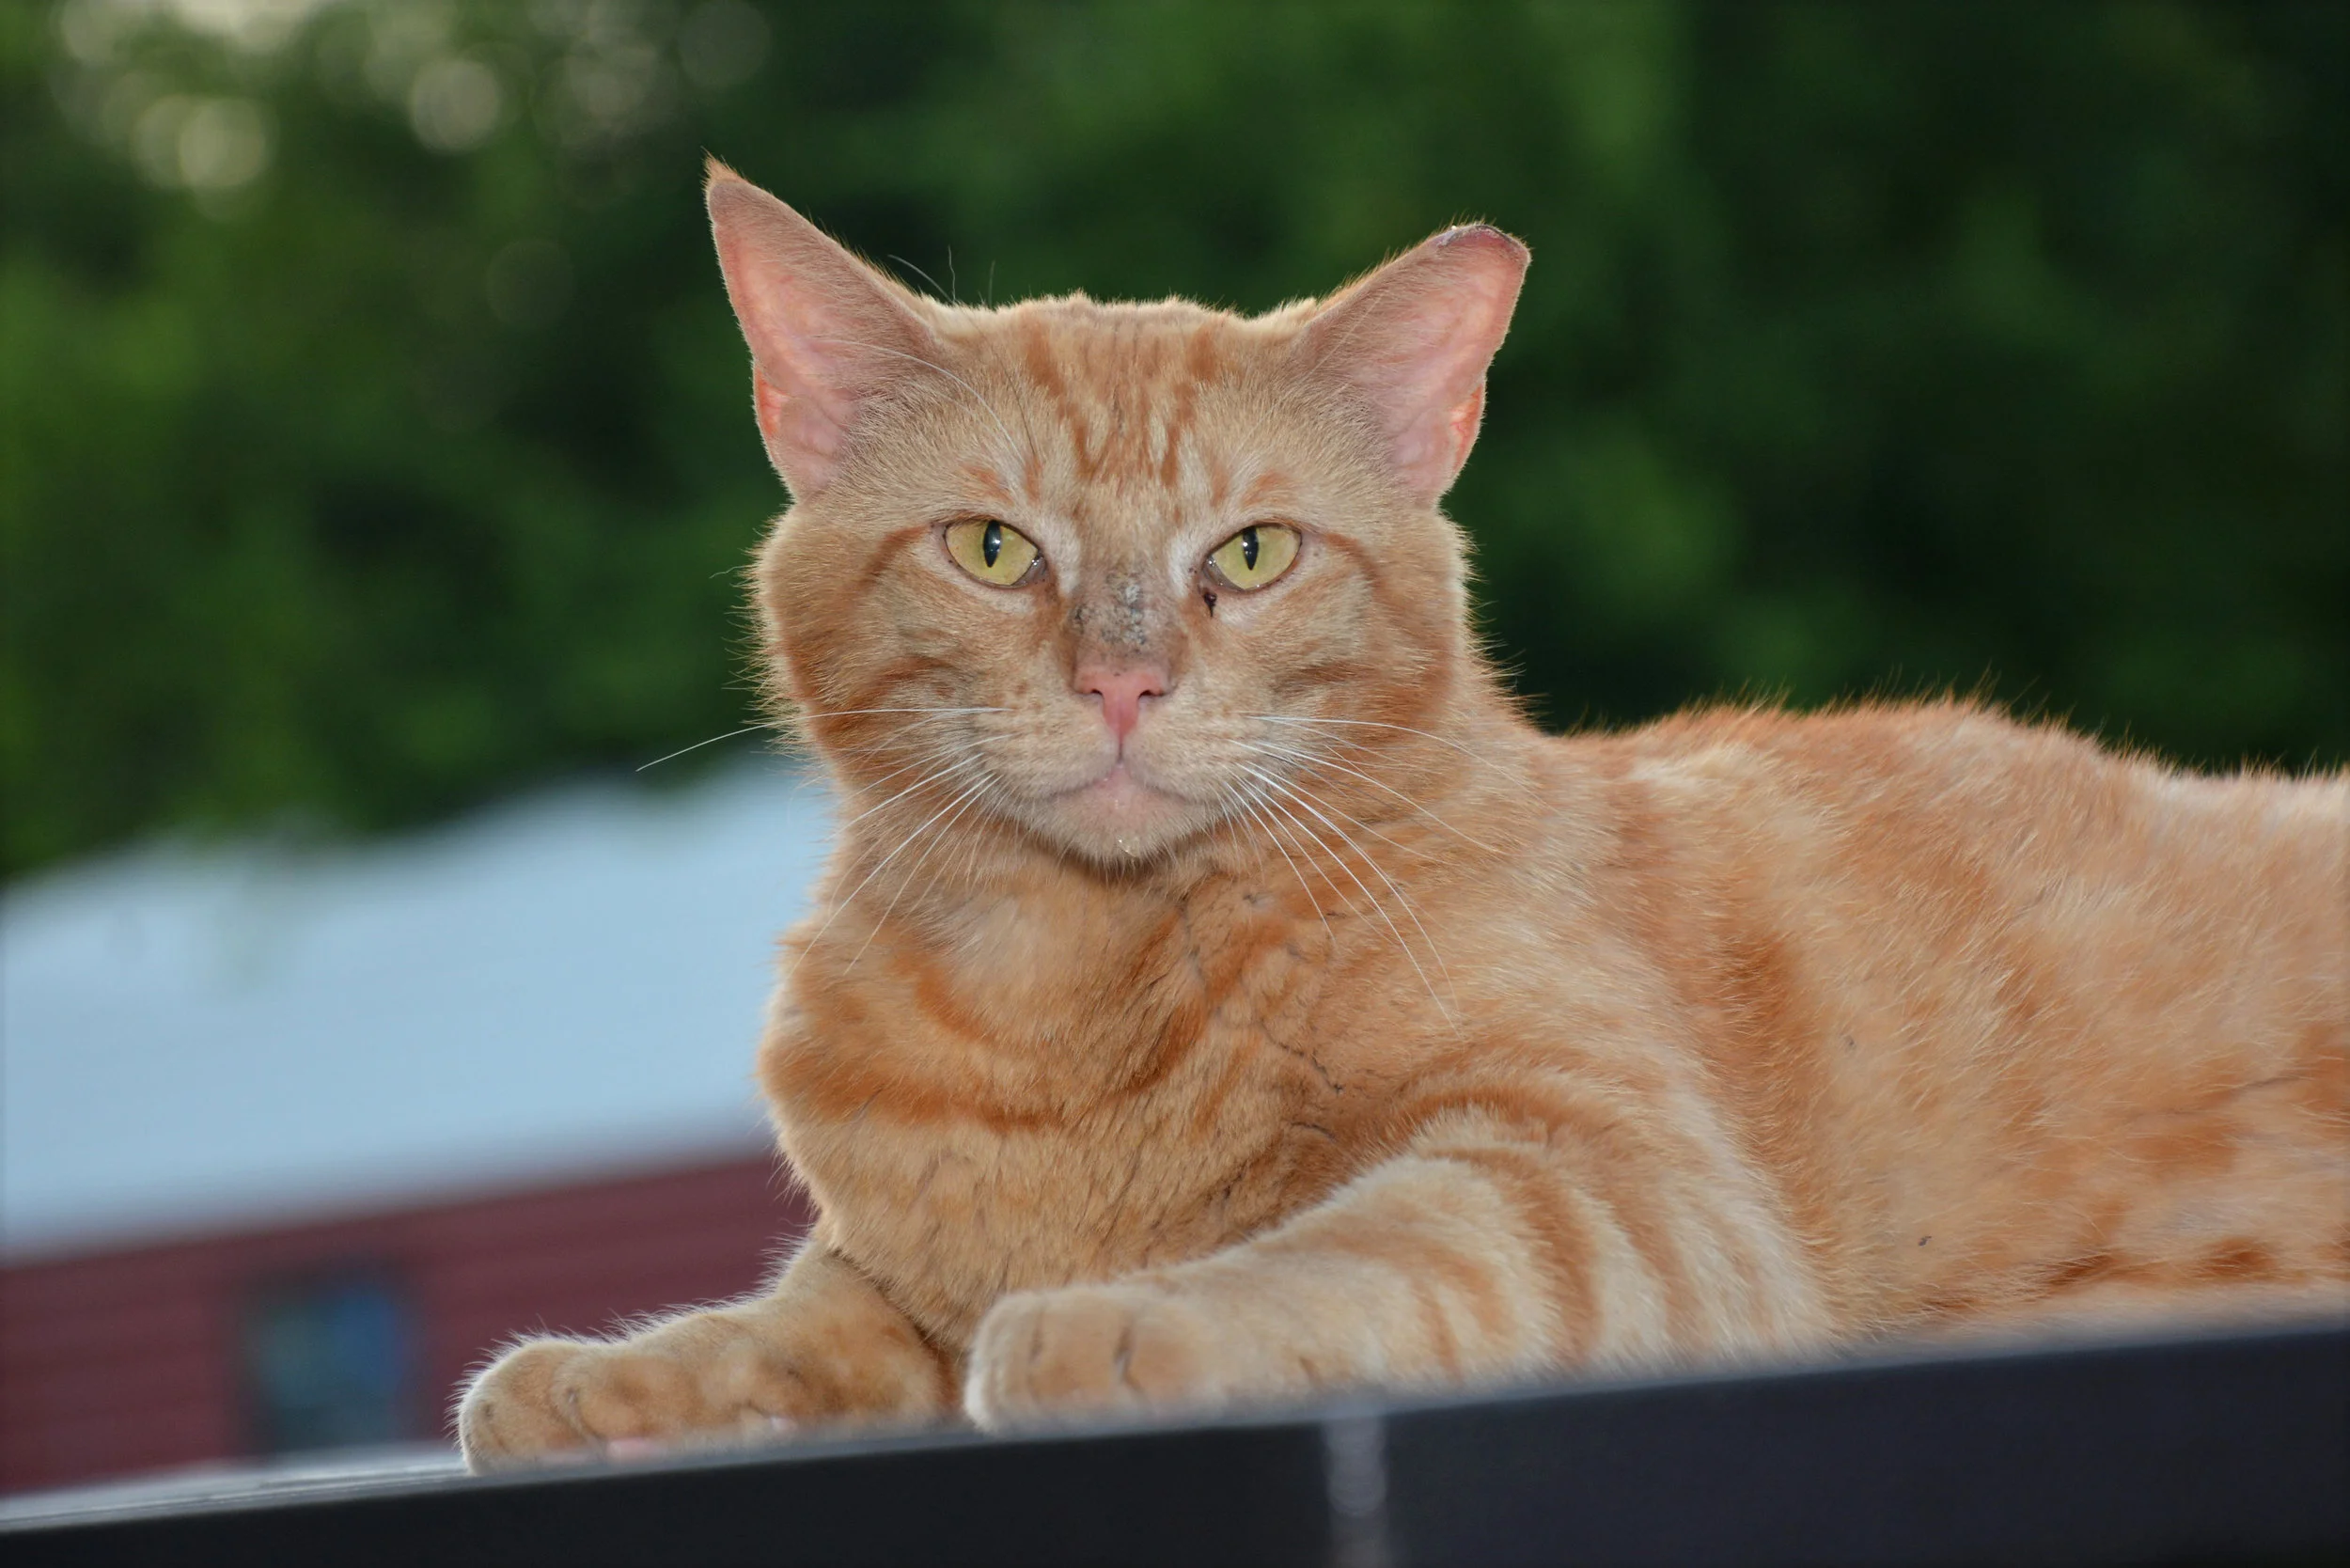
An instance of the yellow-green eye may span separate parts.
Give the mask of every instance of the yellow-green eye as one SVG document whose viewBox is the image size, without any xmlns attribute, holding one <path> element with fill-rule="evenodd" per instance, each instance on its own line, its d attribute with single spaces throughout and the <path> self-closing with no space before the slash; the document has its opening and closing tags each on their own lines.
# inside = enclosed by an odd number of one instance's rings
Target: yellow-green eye
<svg viewBox="0 0 2350 1568">
<path fill-rule="evenodd" d="M 1227 585 L 1245 591 L 1264 587 L 1282 575 L 1295 560 L 1301 543 L 1296 530 L 1278 523 L 1261 523 L 1245 527 L 1211 553 L 1210 567 Z"/>
<path fill-rule="evenodd" d="M 1025 580 L 1041 556 L 1037 546 L 1020 532 L 995 519 L 975 519 L 954 523 L 946 529 L 946 546 L 956 563 L 979 581 L 997 587 L 1015 587 Z"/>
</svg>

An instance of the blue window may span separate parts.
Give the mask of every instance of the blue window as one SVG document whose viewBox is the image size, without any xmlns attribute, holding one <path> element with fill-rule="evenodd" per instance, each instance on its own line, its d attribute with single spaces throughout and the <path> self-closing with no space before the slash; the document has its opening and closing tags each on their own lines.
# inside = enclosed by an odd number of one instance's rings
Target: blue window
<svg viewBox="0 0 2350 1568">
<path fill-rule="evenodd" d="M 409 1306 L 387 1277 L 371 1272 L 282 1282 L 256 1296 L 243 1322 L 243 1361 L 257 1450 L 273 1453 L 400 1442 L 418 1435 L 412 1361 L 413 1335 Z"/>
</svg>

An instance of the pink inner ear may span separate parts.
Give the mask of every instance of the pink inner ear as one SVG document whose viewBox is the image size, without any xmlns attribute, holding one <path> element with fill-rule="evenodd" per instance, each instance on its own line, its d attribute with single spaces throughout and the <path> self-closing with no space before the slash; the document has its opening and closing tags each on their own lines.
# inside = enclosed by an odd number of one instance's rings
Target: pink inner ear
<svg viewBox="0 0 2350 1568">
<path fill-rule="evenodd" d="M 755 364 L 754 370 L 755 415 L 772 459 L 797 494 L 809 494 L 828 483 L 836 471 L 838 455 L 845 434 L 845 426 L 826 413 L 819 400 L 805 394 L 795 397 L 781 391 Z"/>
<path fill-rule="evenodd" d="M 777 199 L 726 171 L 714 169 L 708 195 L 717 250 L 730 300 L 753 354 L 755 416 L 773 462 L 796 496 L 807 499 L 832 483 L 862 406 L 875 394 L 915 373 L 937 353 L 911 299 Z"/>
<path fill-rule="evenodd" d="M 1446 483 L 1457 475 L 1465 463 L 1480 429 L 1485 394 L 1481 376 L 1479 384 L 1469 397 L 1454 406 L 1449 416 L 1449 432 L 1451 438 L 1447 466 Z"/>
<path fill-rule="evenodd" d="M 1467 458 L 1482 416 L 1484 373 L 1507 329 L 1529 253 L 1521 243 L 1493 228 L 1478 226 L 1441 233 L 1357 283 L 1334 300 L 1309 330 L 1324 364 L 1369 399 L 1382 418 L 1398 475 L 1414 493 L 1432 503 L 1449 486 Z"/>
</svg>

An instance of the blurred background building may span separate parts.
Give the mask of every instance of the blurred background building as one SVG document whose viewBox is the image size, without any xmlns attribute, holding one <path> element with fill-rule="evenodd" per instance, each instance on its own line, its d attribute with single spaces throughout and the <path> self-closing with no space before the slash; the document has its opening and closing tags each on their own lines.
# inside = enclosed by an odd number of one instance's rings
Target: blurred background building
<svg viewBox="0 0 2350 1568">
<path fill-rule="evenodd" d="M 1319 290 L 1456 218 L 1485 216 L 1528 238 L 1536 259 L 1478 452 L 1449 505 L 1476 542 L 1482 622 L 1535 712 L 1552 725 L 1634 722 L 1695 699 L 1975 691 L 2201 765 L 2338 766 L 2350 752 L 2350 9 L 2334 1 L 1939 4 L 1715 0 L 750 4 L 744 0 L 69 0 L 0 10 L 0 1485 L 328 1443 L 431 1435 L 458 1372 L 504 1337 L 746 1288 L 804 1217 L 762 1151 L 747 1075 L 771 942 L 822 849 L 822 794 L 758 758 L 738 572 L 781 493 L 765 467 L 698 204 L 700 156 L 713 150 L 920 288 L 980 302 L 1073 289 L 1262 307 Z"/>
<path fill-rule="evenodd" d="M 488 1350 L 522 1329 L 596 1332 L 622 1316 L 748 1291 L 807 1218 L 768 1147 L 750 1078 L 751 1048 L 773 972 L 771 934 L 797 915 L 822 840 L 822 794 L 775 765 L 738 765 L 661 797 L 597 784 L 535 793 L 439 828 L 342 848 L 268 841 L 135 849 L 23 880 L 0 909 L 0 1476 L 16 1488 L 235 1455 L 440 1437 L 453 1388 Z"/>
</svg>

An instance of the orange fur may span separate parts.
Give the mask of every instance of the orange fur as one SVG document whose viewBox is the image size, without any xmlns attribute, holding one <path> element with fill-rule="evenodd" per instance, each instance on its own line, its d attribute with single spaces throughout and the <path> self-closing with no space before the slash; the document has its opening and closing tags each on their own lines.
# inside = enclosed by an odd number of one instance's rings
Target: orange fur
<svg viewBox="0 0 2350 1568">
<path fill-rule="evenodd" d="M 753 345 L 760 429 L 795 494 L 757 567 L 774 681 L 838 786 L 844 825 L 814 917 L 791 934 L 760 1067 L 781 1141 L 822 1218 L 771 1294 L 605 1344 L 543 1341 L 509 1353 L 468 1393 L 460 1431 L 477 1465 L 593 1442 L 967 1414 L 989 1426 L 1103 1409 L 1287 1399 L 1349 1384 L 1473 1385 L 1575 1367 L 1780 1355 L 1880 1335 L 2350 1301 L 2350 778 L 2197 777 L 1958 701 L 1819 713 L 1709 708 L 1628 733 L 1543 737 L 1516 715 L 1466 630 L 1464 544 L 1434 503 L 1465 455 L 1525 253 L 1491 229 L 1442 235 L 1325 302 L 1247 320 L 1180 303 L 1105 306 L 1076 296 L 983 311 L 916 299 L 721 168 L 711 190 L 728 278 Z M 998 517 L 1037 541 L 1050 571 L 1012 590 L 965 577 L 936 542 L 947 522 Z M 1258 592 L 1215 591 L 1200 562 L 1246 523 L 1292 523 L 1307 541 L 1290 574 Z M 1159 682 L 1122 747 L 1073 671 L 1147 667 Z"/>
</svg>

